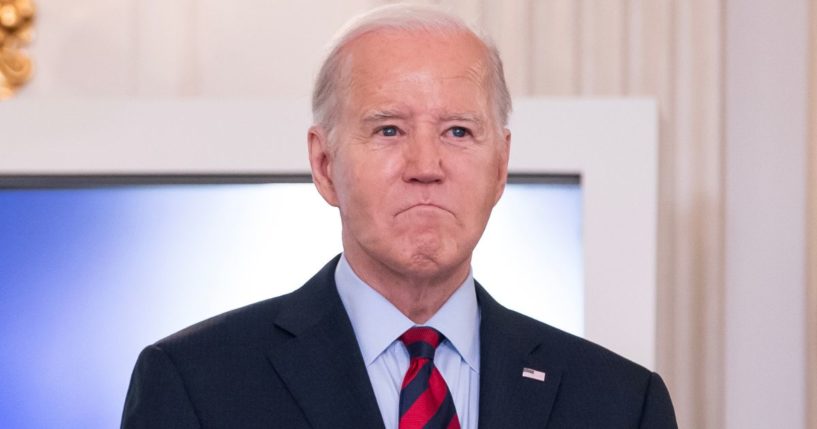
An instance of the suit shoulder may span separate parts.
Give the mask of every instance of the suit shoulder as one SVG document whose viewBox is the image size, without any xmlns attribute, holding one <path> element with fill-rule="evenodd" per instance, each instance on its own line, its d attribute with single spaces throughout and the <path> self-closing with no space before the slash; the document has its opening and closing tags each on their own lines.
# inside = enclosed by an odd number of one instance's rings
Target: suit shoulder
<svg viewBox="0 0 817 429">
<path fill-rule="evenodd" d="M 267 349 L 289 338 L 296 332 L 293 327 L 307 327 L 317 322 L 333 305 L 341 305 L 334 283 L 334 271 L 339 255 L 327 264 L 301 287 L 290 293 L 245 306 L 210 318 L 190 326 L 153 344 L 168 354 L 171 358 L 196 359 L 207 357 L 231 359 L 237 355 L 260 349 Z"/>
<path fill-rule="evenodd" d="M 546 353 L 551 360 L 561 361 L 567 369 L 578 370 L 608 375 L 619 374 L 645 381 L 650 377 L 651 371 L 641 365 L 630 360 L 596 343 L 516 312 L 508 310 L 515 330 L 536 341 L 539 345 L 535 353 Z"/>
<path fill-rule="evenodd" d="M 171 354 L 187 349 L 202 349 L 208 351 L 213 351 L 215 345 L 219 348 L 252 344 L 268 337 L 273 334 L 275 321 L 282 308 L 286 308 L 287 303 L 291 298 L 292 293 L 250 304 L 209 318 L 189 326 L 154 343 L 155 346 Z"/>
<path fill-rule="evenodd" d="M 533 355 L 544 360 L 551 364 L 557 364 L 565 369 L 583 373 L 599 373 L 602 378 L 607 374 L 628 374 L 645 382 L 649 379 L 651 372 L 642 366 L 602 346 L 507 308 L 495 301 L 479 283 L 477 283 L 477 296 L 483 315 L 483 323 L 487 323 L 488 329 L 480 332 L 509 336 L 515 344 L 525 344 Z"/>
<path fill-rule="evenodd" d="M 668 391 L 660 376 L 649 369 L 595 343 L 517 313 L 509 312 L 513 329 L 524 333 L 525 339 L 520 338 L 516 341 L 525 341 L 533 347 L 526 365 L 560 374 L 560 400 L 565 409 L 581 410 L 580 414 L 595 413 L 599 415 L 615 416 L 629 422 L 641 422 L 645 427 L 668 428 L 677 427 L 674 423 L 674 413 Z M 646 422 L 660 422 L 655 424 Z"/>
</svg>

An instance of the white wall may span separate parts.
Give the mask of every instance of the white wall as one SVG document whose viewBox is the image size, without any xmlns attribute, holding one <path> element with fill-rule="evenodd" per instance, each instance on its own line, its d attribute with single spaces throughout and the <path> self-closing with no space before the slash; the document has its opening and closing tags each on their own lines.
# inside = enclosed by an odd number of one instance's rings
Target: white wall
<svg viewBox="0 0 817 429">
<path fill-rule="evenodd" d="M 726 51 L 726 259 L 725 322 L 726 334 L 725 363 L 725 427 L 730 429 L 773 428 L 805 428 L 805 259 L 805 157 L 807 138 L 807 0 L 793 0 L 777 2 L 758 0 L 734 0 L 727 2 Z"/>
<path fill-rule="evenodd" d="M 323 47 L 341 24 L 373 2 L 368 0 L 323 1 L 319 0 L 245 0 L 227 1 L 205 0 L 37 0 L 38 11 L 35 40 L 30 49 L 35 65 L 35 76 L 24 92 L 25 97 L 193 96 L 244 97 L 305 97 L 309 92 Z"/>
</svg>

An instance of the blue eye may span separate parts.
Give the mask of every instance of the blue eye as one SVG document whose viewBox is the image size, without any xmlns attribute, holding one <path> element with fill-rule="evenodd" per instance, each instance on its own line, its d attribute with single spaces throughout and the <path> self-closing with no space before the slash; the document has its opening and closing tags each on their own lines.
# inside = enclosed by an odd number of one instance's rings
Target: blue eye
<svg viewBox="0 0 817 429">
<path fill-rule="evenodd" d="M 459 138 L 467 137 L 470 133 L 469 130 L 463 127 L 453 127 L 449 130 L 454 137 Z"/>
<path fill-rule="evenodd" d="M 398 131 L 397 127 L 393 126 L 385 126 L 380 129 L 379 132 L 382 136 L 389 137 L 394 137 L 398 135 Z"/>
</svg>

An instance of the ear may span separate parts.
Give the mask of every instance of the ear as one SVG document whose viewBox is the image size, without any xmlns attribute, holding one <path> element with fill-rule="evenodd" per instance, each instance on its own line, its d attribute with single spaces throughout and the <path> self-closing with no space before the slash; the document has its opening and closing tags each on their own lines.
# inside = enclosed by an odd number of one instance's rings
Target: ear
<svg viewBox="0 0 817 429">
<path fill-rule="evenodd" d="M 498 203 L 499 200 L 503 194 L 508 177 L 508 169 L 511 139 L 511 133 L 509 129 L 505 128 L 503 131 L 503 137 L 500 143 L 499 154 L 499 162 L 497 187 L 494 204 Z"/>
<path fill-rule="evenodd" d="M 338 207 L 338 200 L 331 174 L 332 172 L 333 154 L 329 147 L 329 142 L 327 133 L 323 128 L 317 125 L 313 125 L 308 132 L 308 143 L 309 159 L 313 182 L 321 195 L 330 205 Z"/>
</svg>

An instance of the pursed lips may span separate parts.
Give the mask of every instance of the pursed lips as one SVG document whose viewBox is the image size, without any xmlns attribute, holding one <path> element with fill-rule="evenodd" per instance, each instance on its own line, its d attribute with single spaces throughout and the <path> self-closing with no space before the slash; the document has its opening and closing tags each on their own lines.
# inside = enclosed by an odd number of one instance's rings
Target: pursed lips
<svg viewBox="0 0 817 429">
<path fill-rule="evenodd" d="M 424 203 L 416 203 L 412 204 L 405 208 L 397 212 L 397 215 L 401 214 L 410 210 L 417 208 L 432 208 L 442 210 L 449 213 L 449 214 L 454 215 L 451 211 L 437 204 L 428 202 Z"/>
</svg>

